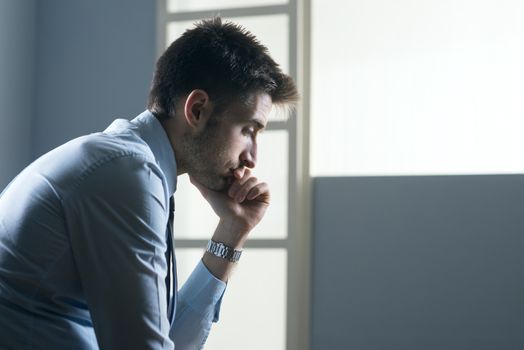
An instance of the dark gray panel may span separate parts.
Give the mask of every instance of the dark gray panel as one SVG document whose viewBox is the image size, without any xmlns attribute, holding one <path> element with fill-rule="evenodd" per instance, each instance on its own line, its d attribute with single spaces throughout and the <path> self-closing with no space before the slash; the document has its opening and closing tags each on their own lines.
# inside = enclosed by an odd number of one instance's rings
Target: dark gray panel
<svg viewBox="0 0 524 350">
<path fill-rule="evenodd" d="M 88 133 L 102 130 L 116 117 L 131 118 L 145 110 L 150 82 L 153 73 L 156 50 L 156 1 L 124 0 L 105 1 L 101 0 L 78 1 L 62 0 L 46 0 L 39 3 L 37 21 L 38 34 L 36 71 L 37 73 L 33 156 L 36 157 L 72 138 Z"/>
<path fill-rule="evenodd" d="M 317 178 L 314 182 L 313 316 L 312 349 L 397 349 L 401 350 L 456 349 L 524 349 L 524 175 L 498 175 L 490 176 L 374 177 L 350 178 Z"/>
<path fill-rule="evenodd" d="M 24 168 L 31 159 L 31 125 L 33 109 L 34 61 L 36 10 L 37 5 L 35 0 L 0 0 L 0 192 L 20 170 Z"/>
</svg>

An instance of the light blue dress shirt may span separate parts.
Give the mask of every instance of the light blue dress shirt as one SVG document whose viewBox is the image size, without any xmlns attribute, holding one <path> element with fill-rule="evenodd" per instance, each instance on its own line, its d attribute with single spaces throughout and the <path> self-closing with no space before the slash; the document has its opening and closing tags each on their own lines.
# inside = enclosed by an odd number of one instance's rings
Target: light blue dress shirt
<svg viewBox="0 0 524 350">
<path fill-rule="evenodd" d="M 175 315 L 169 320 L 165 280 L 168 269 L 165 256 L 168 236 L 169 199 L 175 191 L 177 177 L 175 156 L 163 127 L 151 113 L 146 111 L 131 121 L 117 118 L 105 131 L 77 138 L 47 153 L 28 166 L 7 186 L 0 196 L 0 349 L 175 349 L 202 349 L 213 322 L 218 321 L 220 305 L 226 284 L 212 275 L 200 261 L 182 288 L 171 297 Z M 176 265 L 173 277 L 176 286 Z"/>
</svg>

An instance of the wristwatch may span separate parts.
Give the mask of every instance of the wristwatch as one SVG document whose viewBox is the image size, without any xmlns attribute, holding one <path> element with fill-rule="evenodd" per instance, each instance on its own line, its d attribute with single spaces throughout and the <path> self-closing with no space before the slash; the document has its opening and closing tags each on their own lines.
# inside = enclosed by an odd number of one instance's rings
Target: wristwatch
<svg viewBox="0 0 524 350">
<path fill-rule="evenodd" d="M 211 240 L 207 243 L 206 251 L 216 256 L 227 260 L 231 262 L 237 262 L 240 258 L 243 251 L 235 250 L 231 247 L 225 245 L 225 244 Z"/>
</svg>

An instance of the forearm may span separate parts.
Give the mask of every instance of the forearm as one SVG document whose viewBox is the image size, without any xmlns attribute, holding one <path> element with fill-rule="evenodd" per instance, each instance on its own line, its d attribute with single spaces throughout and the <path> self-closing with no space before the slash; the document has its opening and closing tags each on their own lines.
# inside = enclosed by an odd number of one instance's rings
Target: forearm
<svg viewBox="0 0 524 350">
<path fill-rule="evenodd" d="M 202 349 L 205 341 L 211 329 L 212 322 L 217 322 L 219 318 L 221 300 L 226 288 L 226 284 L 212 275 L 205 266 L 203 262 L 199 262 L 178 292 L 175 319 L 171 326 L 170 337 L 175 344 L 176 350 L 190 350 Z"/>
</svg>

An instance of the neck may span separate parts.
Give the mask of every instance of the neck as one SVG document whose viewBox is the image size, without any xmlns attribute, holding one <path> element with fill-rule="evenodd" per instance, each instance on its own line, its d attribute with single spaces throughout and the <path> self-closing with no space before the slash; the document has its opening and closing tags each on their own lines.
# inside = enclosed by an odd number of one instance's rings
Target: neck
<svg viewBox="0 0 524 350">
<path fill-rule="evenodd" d="M 176 158 L 177 162 L 177 176 L 183 174 L 187 172 L 185 165 L 185 160 L 182 153 L 180 149 L 179 141 L 183 140 L 182 127 L 177 123 L 176 118 L 169 117 L 171 118 L 161 118 L 160 122 L 163 128 L 167 135 Z"/>
</svg>

